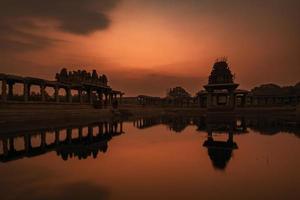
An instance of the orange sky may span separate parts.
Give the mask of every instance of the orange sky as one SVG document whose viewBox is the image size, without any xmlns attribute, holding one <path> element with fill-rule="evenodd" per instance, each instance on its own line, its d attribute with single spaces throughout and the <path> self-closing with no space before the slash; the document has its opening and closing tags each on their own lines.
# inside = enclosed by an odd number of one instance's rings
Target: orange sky
<svg viewBox="0 0 300 200">
<path fill-rule="evenodd" d="M 141 0 L 88 0 L 84 2 L 75 0 L 71 6 L 65 1 L 49 1 L 49 7 L 44 11 L 42 6 L 38 7 L 37 0 L 29 0 L 21 5 L 16 4 L 16 0 L 4 0 L 4 5 L 0 10 L 0 27 L 4 27 L 0 33 L 0 41 L 3 45 L 0 49 L 0 72 L 53 79 L 56 72 L 63 67 L 74 69 L 84 68 L 89 69 L 97 69 L 99 73 L 107 73 L 112 86 L 123 91 L 128 95 L 146 94 L 155 95 L 164 95 L 167 88 L 182 85 L 193 94 L 202 88 L 202 84 L 206 82 L 212 65 L 216 58 L 225 56 L 229 58 L 230 65 L 237 78 L 237 82 L 241 84 L 241 88 L 249 89 L 258 84 L 273 82 L 285 85 L 292 85 L 299 81 L 300 68 L 298 58 L 300 47 L 299 35 L 300 31 L 299 13 L 300 3 L 294 0 L 285 1 L 273 0 L 245 2 L 232 0 L 227 2 L 200 0 L 202 1 L 190 0 L 183 1 L 175 0 L 155 0 L 151 1 Z"/>
</svg>

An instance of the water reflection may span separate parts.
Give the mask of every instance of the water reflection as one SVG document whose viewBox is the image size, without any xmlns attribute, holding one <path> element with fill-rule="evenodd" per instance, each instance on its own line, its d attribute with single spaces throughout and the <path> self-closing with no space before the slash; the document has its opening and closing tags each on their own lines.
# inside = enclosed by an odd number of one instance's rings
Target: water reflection
<svg viewBox="0 0 300 200">
<path fill-rule="evenodd" d="M 267 116 L 237 116 L 227 115 L 229 116 L 211 114 L 211 115 L 192 117 L 176 116 L 166 116 L 145 118 L 141 118 L 134 121 L 134 126 L 139 129 L 143 129 L 162 124 L 166 125 L 168 129 L 174 132 L 182 132 L 187 127 L 191 125 L 196 126 L 196 130 L 200 132 L 207 132 L 207 139 L 203 142 L 203 147 L 207 148 L 208 155 L 212 162 L 213 167 L 218 170 L 225 170 L 227 165 L 231 158 L 234 150 L 238 149 L 238 145 L 234 140 L 234 135 L 239 134 L 247 134 L 249 128 L 261 134 L 272 135 L 282 132 L 282 131 L 294 134 L 299 137 L 300 135 L 300 125 L 299 121 L 294 121 L 289 118 L 279 118 Z M 220 135 L 227 136 L 227 139 L 223 140 L 214 139 L 214 135 Z"/>
<path fill-rule="evenodd" d="M 300 179 L 298 158 L 300 150 L 299 143 L 299 122 L 290 117 L 258 116 L 225 116 L 211 115 L 186 117 L 175 115 L 131 119 L 126 121 L 118 120 L 111 120 L 82 124 L 65 125 L 65 126 L 49 124 L 49 128 L 40 129 L 39 125 L 33 125 L 25 130 L 18 127 L 0 128 L 0 185 L 1 199 L 94 199 L 98 198 L 113 199 L 194 199 L 199 198 L 210 199 L 300 199 L 294 197 L 299 195 L 297 188 Z"/>
<path fill-rule="evenodd" d="M 13 133 L 1 134 L 0 139 L 1 144 L 0 155 L 0 162 L 6 162 L 21 159 L 26 157 L 29 158 L 45 154 L 53 151 L 64 160 L 75 158 L 81 160 L 89 157 L 96 158 L 101 152 L 104 153 L 108 150 L 108 142 L 114 137 L 124 133 L 122 120 L 116 121 L 106 121 L 82 125 L 67 127 L 60 127 L 56 128 L 31 131 L 26 131 L 19 133 Z M 273 135 L 282 131 L 300 136 L 300 131 L 299 122 L 288 119 L 267 117 L 247 116 L 226 116 L 210 115 L 191 117 L 172 115 L 166 116 L 139 118 L 132 121 L 135 128 L 142 129 L 146 129 L 158 125 L 163 125 L 167 126 L 171 133 L 180 133 L 189 126 L 194 126 L 196 131 L 200 133 L 207 133 L 206 139 L 202 145 L 207 151 L 208 155 L 212 162 L 213 167 L 218 170 L 225 170 L 233 154 L 234 150 L 238 150 L 238 145 L 234 140 L 234 135 L 248 133 L 249 128 L 261 134 Z M 222 140 L 218 139 L 220 135 L 224 136 Z"/>
<path fill-rule="evenodd" d="M 207 131 L 207 140 L 204 141 L 203 146 L 207 148 L 207 151 L 210 158 L 215 169 L 224 170 L 232 156 L 233 150 L 238 149 L 238 144 L 233 140 L 234 134 L 247 133 L 247 130 L 244 118 L 238 119 L 232 117 L 224 118 L 218 118 L 207 116 L 204 123 L 200 123 L 198 127 L 198 131 Z M 215 140 L 213 137 L 213 133 L 224 134 L 228 135 L 227 140 L 223 141 Z"/>
<path fill-rule="evenodd" d="M 101 122 L 80 126 L 49 129 L 30 132 L 18 133 L 10 133 L 6 135 L 1 135 L 0 139 L 2 144 L 2 151 L 0 155 L 0 162 L 6 162 L 27 157 L 28 158 L 37 156 L 54 151 L 64 160 L 75 157 L 79 159 L 85 159 L 89 157 L 96 158 L 100 151 L 104 153 L 108 150 L 108 142 L 114 137 L 123 133 L 123 122 L 117 121 L 111 122 Z"/>
<path fill-rule="evenodd" d="M 178 115 L 170 116 L 150 117 L 135 119 L 133 123 L 134 127 L 139 129 L 143 129 L 150 128 L 162 124 L 167 126 L 169 130 L 180 133 L 187 127 L 191 125 L 196 125 L 198 131 L 206 131 L 209 126 L 214 126 L 212 130 L 219 132 L 226 127 L 232 126 L 234 134 L 239 134 L 246 133 L 249 128 L 261 134 L 268 135 L 273 135 L 282 132 L 290 133 L 300 137 L 300 120 L 289 117 L 278 117 L 262 115 L 258 116 L 251 116 L 215 115 L 211 115 L 199 116 L 188 117 L 184 116 L 176 116 Z M 220 131 L 217 130 L 220 129 Z"/>
</svg>

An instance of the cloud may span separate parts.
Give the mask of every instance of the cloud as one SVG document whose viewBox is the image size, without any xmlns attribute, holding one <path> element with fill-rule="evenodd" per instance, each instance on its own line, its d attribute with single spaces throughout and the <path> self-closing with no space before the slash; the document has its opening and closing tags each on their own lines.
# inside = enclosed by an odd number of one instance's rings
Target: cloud
<svg viewBox="0 0 300 200">
<path fill-rule="evenodd" d="M 47 37 L 28 32 L 28 29 L 39 28 L 35 26 L 34 20 L 38 20 L 46 22 L 49 21 L 53 21 L 57 23 L 57 28 L 61 31 L 79 35 L 86 35 L 99 30 L 104 30 L 108 28 L 111 22 L 107 14 L 112 9 L 116 6 L 119 0 L 42 0 L 28 0 L 24 1 L 16 0 L 1 0 L 0 13 L 0 37 L 1 49 L 5 51 L 16 50 L 30 50 L 47 46 L 58 41 Z"/>
</svg>

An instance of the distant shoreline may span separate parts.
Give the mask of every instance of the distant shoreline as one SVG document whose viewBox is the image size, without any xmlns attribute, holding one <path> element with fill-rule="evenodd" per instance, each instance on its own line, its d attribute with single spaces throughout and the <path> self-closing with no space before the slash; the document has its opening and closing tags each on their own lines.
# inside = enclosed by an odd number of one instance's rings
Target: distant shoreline
<svg viewBox="0 0 300 200">
<path fill-rule="evenodd" d="M 164 115 L 191 116 L 200 116 L 208 113 L 206 109 L 200 108 L 163 107 L 145 106 L 146 107 L 136 106 L 129 106 L 123 105 L 118 109 L 107 108 L 103 109 L 96 109 L 89 105 L 67 106 L 69 105 L 38 105 L 34 104 L 30 105 L 11 105 L 9 106 L 0 104 L 0 127 L 2 130 L 6 130 L 18 128 L 26 129 L 48 127 L 80 123 L 88 123 L 92 121 L 103 121 L 118 120 L 139 118 L 148 117 L 152 117 Z M 233 111 L 221 112 L 222 111 L 214 112 L 209 112 L 220 116 L 235 115 L 260 115 L 264 114 L 277 115 L 288 115 L 296 118 L 300 118 L 300 111 L 299 107 L 294 107 L 286 106 L 288 107 L 250 108 L 238 108 Z"/>
</svg>

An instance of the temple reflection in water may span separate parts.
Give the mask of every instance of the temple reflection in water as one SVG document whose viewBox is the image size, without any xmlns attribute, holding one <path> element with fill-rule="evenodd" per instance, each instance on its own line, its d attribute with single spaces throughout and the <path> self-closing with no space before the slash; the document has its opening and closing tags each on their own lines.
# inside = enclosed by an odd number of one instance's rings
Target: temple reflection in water
<svg viewBox="0 0 300 200">
<path fill-rule="evenodd" d="M 42 130 L 22 133 L 20 134 L 16 133 L 14 134 L 10 133 L 6 135 L 1 135 L 0 139 L 2 148 L 0 156 L 0 162 L 6 162 L 23 158 L 28 157 L 28 158 L 37 156 L 54 151 L 64 160 L 75 157 L 79 159 L 84 159 L 90 156 L 96 158 L 100 151 L 104 153 L 108 150 L 108 142 L 114 137 L 123 133 L 123 123 L 118 121 L 113 122 L 102 122 L 96 123 L 75 127 L 70 127 L 56 128 L 52 130 Z M 23 148 L 19 149 L 15 147 L 16 140 L 22 141 L 23 144 Z M 38 145 L 33 145 L 33 141 Z M 50 133 L 49 137 L 46 136 Z M 48 141 L 52 138 L 52 141 Z M 62 139 L 63 135 L 65 138 Z"/>
<path fill-rule="evenodd" d="M 124 133 L 122 120 L 116 121 L 107 121 L 75 126 L 53 128 L 40 130 L 28 131 L 9 132 L 0 135 L 0 162 L 6 162 L 26 158 L 30 158 L 52 152 L 57 152 L 55 153 L 65 161 L 71 158 L 84 159 L 90 157 L 96 159 L 100 152 L 105 153 L 108 149 L 108 143 L 114 137 Z M 133 126 L 139 129 L 146 129 L 158 125 L 165 125 L 172 133 L 178 133 L 182 132 L 189 126 L 195 127 L 195 130 L 201 134 L 206 133 L 206 138 L 202 144 L 203 148 L 207 148 L 207 153 L 212 162 L 213 167 L 217 170 L 225 170 L 233 155 L 234 151 L 238 149 L 238 145 L 234 139 L 234 135 L 245 134 L 250 129 L 261 134 L 269 135 L 273 135 L 282 131 L 293 134 L 299 137 L 300 133 L 299 122 L 293 122 L 288 119 L 277 119 L 272 117 L 260 116 L 220 116 L 216 114 L 208 114 L 204 116 L 195 116 L 191 117 L 175 115 L 167 115 L 152 117 L 140 118 L 133 120 Z"/>
<path fill-rule="evenodd" d="M 167 126 L 170 131 L 176 132 L 180 132 L 189 126 L 196 126 L 197 131 L 207 133 L 207 139 L 203 142 L 203 147 L 207 148 L 208 155 L 212 162 L 214 168 L 218 170 L 225 170 L 229 162 L 233 155 L 234 150 L 238 150 L 238 145 L 234 140 L 234 135 L 244 134 L 248 133 L 248 128 L 262 134 L 271 135 L 279 133 L 283 131 L 294 134 L 299 137 L 300 133 L 299 122 L 291 122 L 290 119 L 276 118 L 268 116 L 241 116 L 227 115 L 227 116 L 215 114 L 208 114 L 205 116 L 187 117 L 175 115 L 173 116 L 150 117 L 137 119 L 133 123 L 136 128 L 141 129 L 149 128 L 161 124 Z M 216 136 L 225 136 L 226 140 L 218 140 Z"/>
<path fill-rule="evenodd" d="M 224 170 L 231 158 L 234 150 L 239 148 L 236 142 L 234 142 L 234 134 L 247 133 L 247 130 L 244 118 L 238 119 L 232 117 L 224 118 L 225 117 L 219 118 L 216 116 L 210 116 L 208 115 L 205 119 L 205 123 L 200 123 L 197 130 L 207 132 L 207 140 L 204 141 L 203 146 L 207 148 L 208 154 L 210 158 L 215 169 Z M 225 141 L 215 140 L 212 134 L 226 134 L 227 138 Z"/>
</svg>

